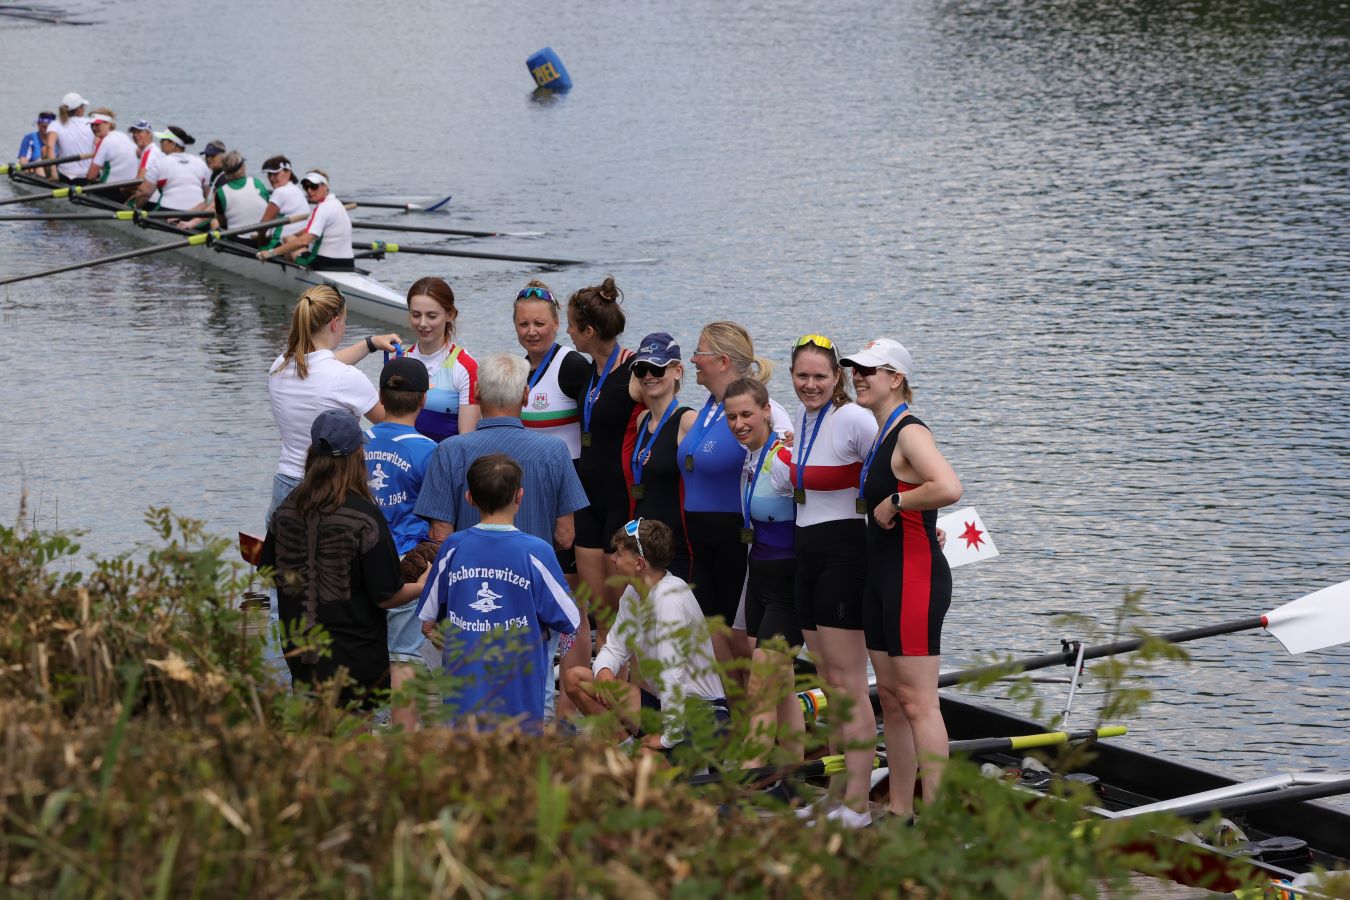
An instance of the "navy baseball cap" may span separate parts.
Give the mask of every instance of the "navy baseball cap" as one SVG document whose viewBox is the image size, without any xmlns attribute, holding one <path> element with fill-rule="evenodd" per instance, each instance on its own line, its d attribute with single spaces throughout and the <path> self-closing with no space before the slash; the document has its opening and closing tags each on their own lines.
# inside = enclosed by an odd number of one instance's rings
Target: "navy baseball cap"
<svg viewBox="0 0 1350 900">
<path fill-rule="evenodd" d="M 418 360 L 407 357 L 400 357 L 391 360 L 384 366 L 380 374 L 379 385 L 381 390 L 389 389 L 391 390 L 425 392 L 429 390 L 429 378 L 425 364 Z"/>
<path fill-rule="evenodd" d="M 651 333 L 643 338 L 633 359 L 634 364 L 644 362 L 661 367 L 667 366 L 672 363 L 681 361 L 681 348 L 670 334 L 663 332 Z"/>
<path fill-rule="evenodd" d="M 349 412 L 342 410 L 326 410 L 317 416 L 311 428 L 312 445 L 320 454 L 332 456 L 345 456 L 354 452 L 362 446 L 364 438 L 357 418 Z"/>
<path fill-rule="evenodd" d="M 210 140 L 200 155 L 204 157 L 211 157 L 226 153 L 226 148 L 222 142 L 218 140 Z"/>
</svg>

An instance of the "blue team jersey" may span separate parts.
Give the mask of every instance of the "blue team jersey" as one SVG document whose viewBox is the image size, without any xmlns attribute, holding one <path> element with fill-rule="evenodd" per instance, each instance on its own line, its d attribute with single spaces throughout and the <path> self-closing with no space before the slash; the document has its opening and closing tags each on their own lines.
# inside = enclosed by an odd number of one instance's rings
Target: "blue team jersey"
<svg viewBox="0 0 1350 900">
<path fill-rule="evenodd" d="M 20 161 L 26 161 L 31 162 L 41 158 L 42 144 L 39 132 L 35 131 L 27 134 L 22 140 L 17 159 Z"/>
<path fill-rule="evenodd" d="M 400 557 L 428 536 L 428 523 L 413 513 L 430 458 L 437 448 L 434 441 L 420 434 L 412 426 L 390 423 L 379 423 L 368 430 L 365 454 L 370 490 L 388 523 Z"/>
<path fill-rule="evenodd" d="M 537 723 L 544 717 L 546 679 L 553 677 L 544 629 L 573 634 L 581 618 L 568 590 L 551 544 L 510 527 L 480 524 L 446 537 L 426 583 L 418 616 L 424 621 L 447 621 L 442 659 L 444 671 L 453 677 L 453 684 L 444 701 L 458 719 L 472 714 L 487 719 L 523 718 L 525 723 Z"/>
</svg>

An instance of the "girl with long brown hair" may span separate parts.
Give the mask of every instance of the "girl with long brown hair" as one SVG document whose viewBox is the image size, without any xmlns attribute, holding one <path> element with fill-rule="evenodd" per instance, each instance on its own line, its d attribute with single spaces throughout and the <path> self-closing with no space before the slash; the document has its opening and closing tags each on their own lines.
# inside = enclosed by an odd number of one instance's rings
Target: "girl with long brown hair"
<svg viewBox="0 0 1350 900">
<path fill-rule="evenodd" d="M 416 337 L 416 343 L 405 355 L 423 362 L 427 369 L 430 385 L 424 409 L 418 416 L 416 427 L 420 433 L 438 442 L 455 435 L 474 431 L 480 416 L 477 395 L 478 366 L 476 360 L 453 340 L 458 312 L 453 291 L 444 279 L 430 275 L 416 280 L 408 290 L 409 323 Z"/>
</svg>

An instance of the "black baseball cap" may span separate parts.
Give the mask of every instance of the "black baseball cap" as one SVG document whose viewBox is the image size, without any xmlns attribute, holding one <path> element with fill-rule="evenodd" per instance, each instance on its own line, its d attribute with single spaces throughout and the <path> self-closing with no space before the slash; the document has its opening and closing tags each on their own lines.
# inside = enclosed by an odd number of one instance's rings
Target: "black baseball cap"
<svg viewBox="0 0 1350 900">
<path fill-rule="evenodd" d="M 428 392 L 429 388 L 429 377 L 425 366 L 421 361 L 407 357 L 399 357 L 389 361 L 382 369 L 379 382 L 380 390 Z"/>
<path fill-rule="evenodd" d="M 349 455 L 361 447 L 364 442 L 364 437 L 357 419 L 353 414 L 344 410 L 326 410 L 317 416 L 311 428 L 312 446 L 321 454 L 337 457 Z"/>
</svg>

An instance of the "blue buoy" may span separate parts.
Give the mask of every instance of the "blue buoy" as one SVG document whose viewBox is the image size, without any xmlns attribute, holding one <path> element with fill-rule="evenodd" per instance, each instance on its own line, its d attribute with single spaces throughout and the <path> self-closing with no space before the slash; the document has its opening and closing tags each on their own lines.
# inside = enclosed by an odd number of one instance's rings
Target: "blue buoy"
<svg viewBox="0 0 1350 900">
<path fill-rule="evenodd" d="M 527 59 L 526 65 L 539 88 L 561 93 L 569 91 L 572 87 L 572 79 L 558 56 L 551 47 L 545 47 Z"/>
</svg>

